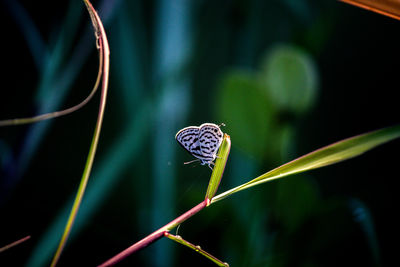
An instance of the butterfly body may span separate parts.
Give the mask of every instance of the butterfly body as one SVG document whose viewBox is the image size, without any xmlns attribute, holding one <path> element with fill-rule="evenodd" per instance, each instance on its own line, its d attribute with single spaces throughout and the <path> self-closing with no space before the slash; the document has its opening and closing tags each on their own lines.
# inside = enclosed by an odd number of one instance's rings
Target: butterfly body
<svg viewBox="0 0 400 267">
<path fill-rule="evenodd" d="M 218 125 L 211 123 L 204 123 L 198 127 L 196 126 L 190 126 L 182 129 L 177 133 L 175 137 L 179 144 L 190 153 L 201 161 L 202 166 L 206 164 L 211 168 L 210 166 L 216 158 L 216 154 L 222 142 L 223 138 L 223 134 L 221 130 Z"/>
</svg>

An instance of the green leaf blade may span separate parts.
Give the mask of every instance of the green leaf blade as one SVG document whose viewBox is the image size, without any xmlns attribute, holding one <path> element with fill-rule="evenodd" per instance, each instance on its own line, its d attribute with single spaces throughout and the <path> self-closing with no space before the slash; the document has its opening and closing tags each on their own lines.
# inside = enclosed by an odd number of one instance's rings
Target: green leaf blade
<svg viewBox="0 0 400 267">
<path fill-rule="evenodd" d="M 302 172 L 330 165 L 358 156 L 375 147 L 400 137 L 400 125 L 386 128 L 348 138 L 337 142 L 314 151 L 272 170 L 246 183 L 225 192 L 213 198 L 211 204 L 227 197 L 232 194 L 254 186 L 263 183 Z"/>
<path fill-rule="evenodd" d="M 215 195 L 219 186 L 220 182 L 222 178 L 223 174 L 229 154 L 231 145 L 231 143 L 229 135 L 225 134 L 224 138 L 219 150 L 218 157 L 216 160 L 210 180 L 208 186 L 205 199 L 211 200 Z"/>
</svg>

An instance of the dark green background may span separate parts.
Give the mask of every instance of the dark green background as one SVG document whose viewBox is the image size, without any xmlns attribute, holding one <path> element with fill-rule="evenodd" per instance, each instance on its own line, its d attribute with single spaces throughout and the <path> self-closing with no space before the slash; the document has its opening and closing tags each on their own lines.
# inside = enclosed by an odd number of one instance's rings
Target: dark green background
<svg viewBox="0 0 400 267">
<path fill-rule="evenodd" d="M 389 18 L 335 1 L 227 1 L 121 1 L 93 1 L 104 22 L 111 48 L 111 64 L 109 94 L 100 142 L 88 188 L 70 239 L 60 260 L 59 266 L 96 266 L 200 202 L 204 197 L 211 170 L 198 164 L 182 165 L 193 158 L 174 141 L 175 132 L 184 127 L 209 122 L 227 124 L 221 129 L 232 136 L 232 149 L 219 192 L 243 183 L 277 166 L 320 147 L 350 136 L 399 123 L 398 85 L 399 73 L 400 22 Z M 398 182 L 399 144 L 398 139 L 352 160 L 318 170 L 265 184 L 239 193 L 208 208 L 180 226 L 179 235 L 233 266 L 392 266 L 397 261 L 398 221 Z M 84 167 L 96 120 L 99 98 L 98 94 L 87 106 L 68 116 L 32 125 L 0 128 L 0 247 L 27 235 L 33 236 L 28 242 L 0 254 L 0 266 L 47 266 L 58 242 Z M 22 1 L 2 0 L 0 6 L 2 65 L 0 99 L 0 119 L 20 117 L 61 109 L 79 103 L 91 90 L 97 71 L 97 56 L 88 16 L 81 1 Z M 215 266 L 196 253 L 169 240 L 163 239 L 123 261 L 119 266 Z M 312 91 L 308 101 L 304 88 Z M 278 86 L 270 86 L 277 78 Z"/>
</svg>

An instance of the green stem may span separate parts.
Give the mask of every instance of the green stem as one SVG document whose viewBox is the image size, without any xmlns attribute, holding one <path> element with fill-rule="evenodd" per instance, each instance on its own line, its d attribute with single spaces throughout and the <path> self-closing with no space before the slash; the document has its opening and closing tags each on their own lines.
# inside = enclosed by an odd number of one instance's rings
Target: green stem
<svg viewBox="0 0 400 267">
<path fill-rule="evenodd" d="M 98 117 L 93 137 L 85 167 L 77 193 L 62 237 L 50 266 L 56 266 L 57 263 L 71 231 L 74 222 L 87 185 L 97 147 L 101 129 L 104 113 L 107 95 L 109 68 L 109 49 L 106 35 L 101 21 L 93 7 L 88 0 L 84 0 L 93 23 L 97 40 L 97 44 L 99 51 L 100 62 L 104 63 L 98 67 L 102 69 L 102 91 L 99 110 Z"/>
<path fill-rule="evenodd" d="M 224 267 L 230 266 L 229 265 L 228 263 L 225 263 L 215 257 L 209 253 L 205 251 L 199 246 L 197 246 L 185 240 L 180 236 L 176 236 L 171 234 L 167 232 L 167 233 L 164 234 L 166 237 L 176 242 L 192 249 L 205 257 L 213 262 L 219 266 Z"/>
</svg>

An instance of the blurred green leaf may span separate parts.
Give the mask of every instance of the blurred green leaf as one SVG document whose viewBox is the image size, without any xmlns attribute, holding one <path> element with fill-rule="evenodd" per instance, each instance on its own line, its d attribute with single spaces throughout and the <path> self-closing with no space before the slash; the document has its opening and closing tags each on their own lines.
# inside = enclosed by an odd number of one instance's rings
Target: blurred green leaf
<svg viewBox="0 0 400 267">
<path fill-rule="evenodd" d="M 267 141 L 267 147 L 265 152 L 266 156 L 266 160 L 272 163 L 277 164 L 288 160 L 288 157 L 291 153 L 291 146 L 293 145 L 295 133 L 294 127 L 289 123 L 283 123 L 277 122 L 274 124 L 270 125 L 268 132 L 269 137 Z"/>
<path fill-rule="evenodd" d="M 299 177 L 299 179 L 290 179 L 277 184 L 276 189 L 276 195 L 275 202 L 271 206 L 278 219 L 287 229 L 287 231 L 292 232 L 298 229 L 304 222 L 317 208 L 319 201 L 319 194 L 317 185 L 310 179 L 304 179 L 307 177 Z"/>
<path fill-rule="evenodd" d="M 232 71 L 224 77 L 218 89 L 217 104 L 217 114 L 221 121 L 226 124 L 227 131 L 240 149 L 250 154 L 260 158 L 266 153 L 266 144 L 269 137 L 269 128 L 272 123 L 272 111 L 265 94 L 261 89 L 256 76 L 249 72 L 239 71 Z"/>
<path fill-rule="evenodd" d="M 355 157 L 377 146 L 397 138 L 400 137 L 400 125 L 390 127 L 363 134 L 343 140 L 321 148 L 294 160 L 270 171 L 246 183 L 225 192 L 213 198 L 212 203 L 220 200 L 232 194 L 257 185 L 266 182 L 302 172 L 326 166 Z"/>
<path fill-rule="evenodd" d="M 268 53 L 262 64 L 261 79 L 266 86 L 264 87 L 267 91 L 274 105 L 281 110 L 285 110 L 297 113 L 305 111 L 310 108 L 314 101 L 317 90 L 318 79 L 317 69 L 312 59 L 307 53 L 296 47 L 287 45 L 278 45 Z"/>
</svg>

